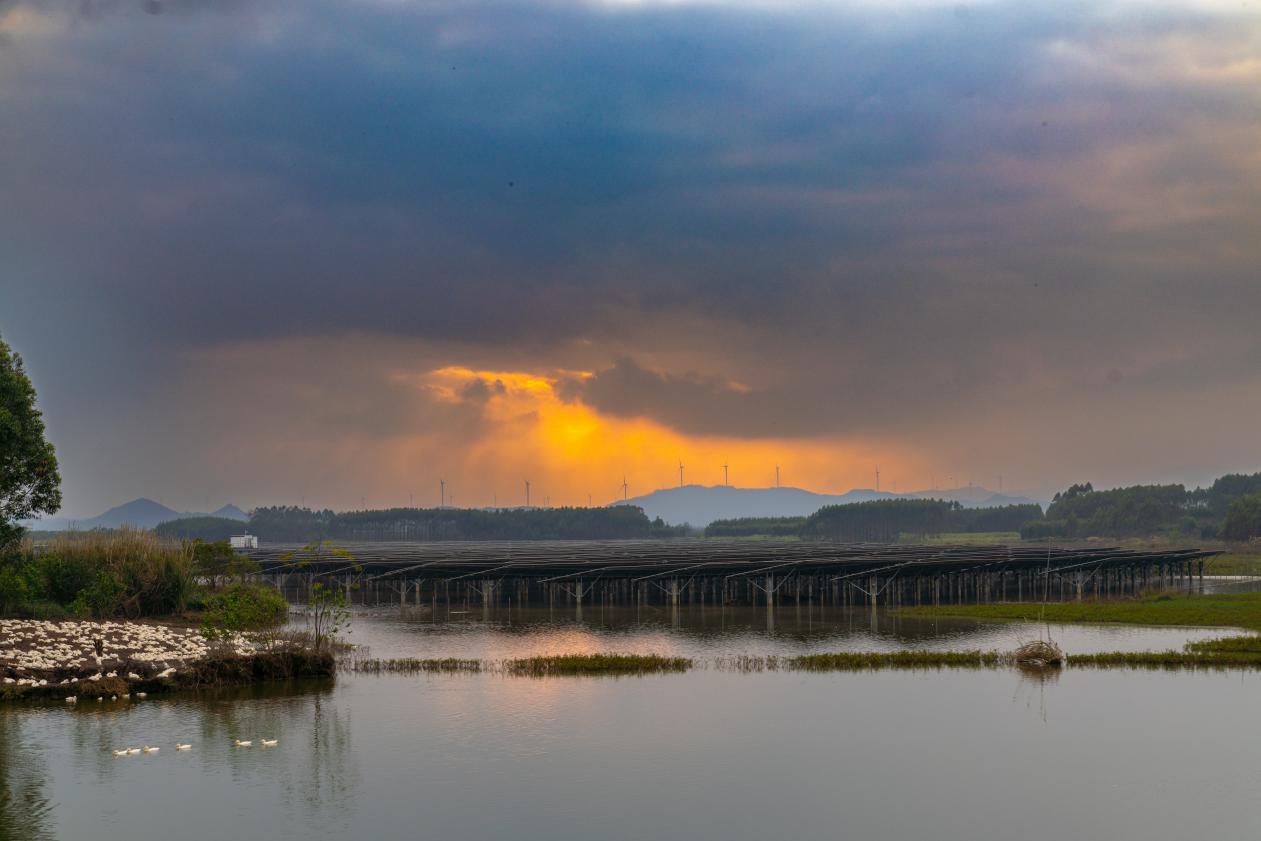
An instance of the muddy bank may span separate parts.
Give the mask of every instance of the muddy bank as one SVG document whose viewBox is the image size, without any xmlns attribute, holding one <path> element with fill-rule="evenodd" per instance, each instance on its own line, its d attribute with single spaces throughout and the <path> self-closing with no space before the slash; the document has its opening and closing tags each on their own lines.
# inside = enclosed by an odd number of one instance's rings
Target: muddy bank
<svg viewBox="0 0 1261 841">
<path fill-rule="evenodd" d="M 77 703 L 97 701 L 142 700 L 148 697 L 185 690 L 307 678 L 329 678 L 335 673 L 335 660 L 331 654 L 299 650 L 258 651 L 247 655 L 232 654 L 213 655 L 188 663 L 183 669 L 172 672 L 166 670 L 160 671 L 148 664 L 128 664 L 125 671 L 91 676 L 69 683 L 61 683 L 47 678 L 0 684 L 0 700 L 51 699 Z"/>
<path fill-rule="evenodd" d="M 211 645 L 194 630 L 146 623 L 112 622 L 47 622 L 20 620 L 0 620 L 0 700 L 26 698 L 94 699 L 120 699 L 198 687 L 254 683 L 262 681 L 331 676 L 335 669 L 334 658 L 294 644 L 260 651 L 242 636 Z"/>
</svg>

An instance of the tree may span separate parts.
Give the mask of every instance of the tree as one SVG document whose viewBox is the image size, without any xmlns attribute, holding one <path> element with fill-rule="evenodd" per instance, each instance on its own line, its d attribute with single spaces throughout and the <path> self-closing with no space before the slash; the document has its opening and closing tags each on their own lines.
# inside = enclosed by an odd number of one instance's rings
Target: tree
<svg viewBox="0 0 1261 841">
<path fill-rule="evenodd" d="M 1222 536 L 1229 540 L 1246 541 L 1261 535 L 1261 493 L 1241 497 L 1230 505 L 1222 530 Z"/>
<path fill-rule="evenodd" d="M 9 546 L 21 536 L 23 530 L 16 522 L 41 514 L 54 514 L 61 506 L 60 476 L 53 446 L 45 440 L 45 430 L 41 414 L 36 407 L 36 392 L 25 371 L 21 357 L 0 338 L 0 549 Z"/>
<path fill-rule="evenodd" d="M 330 576 L 330 585 L 316 579 L 311 585 L 308 600 L 308 618 L 312 631 L 312 642 L 317 651 L 333 647 L 340 632 L 348 626 L 350 618 L 348 591 L 339 588 Z M 299 549 L 282 554 L 280 559 L 293 563 L 298 570 L 325 560 L 338 559 L 349 562 L 335 572 L 361 572 L 361 567 L 348 550 L 335 545 L 329 540 L 311 542 Z"/>
</svg>

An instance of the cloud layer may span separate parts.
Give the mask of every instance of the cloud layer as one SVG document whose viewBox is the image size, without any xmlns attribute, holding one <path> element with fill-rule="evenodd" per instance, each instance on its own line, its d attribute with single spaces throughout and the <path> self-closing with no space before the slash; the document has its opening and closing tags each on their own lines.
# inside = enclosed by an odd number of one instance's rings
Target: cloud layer
<svg viewBox="0 0 1261 841">
<path fill-rule="evenodd" d="M 1206 478 L 1220 469 L 1256 467 L 1248 420 L 1259 406 L 1261 155 L 1256 116 L 1261 100 L 1261 17 L 1246 8 L 1208 4 L 824 4 L 499 2 L 401 3 L 312 0 L 269 4 L 117 1 L 0 3 L 0 252 L 0 333 L 27 355 L 64 460 L 72 514 L 142 491 L 191 507 L 206 493 L 256 504 L 302 484 L 337 506 L 357 503 L 372 483 L 399 497 L 408 481 L 386 469 L 407 452 L 412 474 L 466 474 L 482 503 L 521 473 L 554 471 L 558 498 L 582 502 L 594 477 L 564 479 L 560 444 L 538 431 L 538 405 L 507 418 L 513 375 L 548 382 L 547 412 L 581 412 L 619 447 L 654 451 L 600 456 L 600 472 L 642 469 L 641 483 L 666 484 L 674 462 L 740 451 L 761 461 L 796 458 L 828 490 L 864 483 L 875 461 L 903 466 L 906 484 L 926 484 L 935 473 L 1020 476 L 1039 489 L 1082 476 L 1098 482 Z M 452 399 L 434 399 L 431 379 L 446 370 L 502 373 L 504 386 L 473 376 Z M 515 436 L 525 449 L 506 465 L 498 444 Z M 622 437 L 636 423 L 652 436 Z"/>
</svg>

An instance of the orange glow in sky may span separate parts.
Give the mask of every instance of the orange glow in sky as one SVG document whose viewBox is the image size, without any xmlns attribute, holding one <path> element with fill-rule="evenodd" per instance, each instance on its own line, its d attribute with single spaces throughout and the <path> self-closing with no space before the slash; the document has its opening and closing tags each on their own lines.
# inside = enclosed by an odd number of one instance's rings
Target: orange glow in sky
<svg viewBox="0 0 1261 841">
<path fill-rule="evenodd" d="M 718 485 L 723 482 L 723 464 L 728 464 L 730 484 L 739 487 L 773 487 L 779 464 L 781 484 L 839 493 L 854 487 L 874 486 L 874 468 L 879 462 L 888 489 L 905 460 L 884 452 L 876 461 L 869 446 L 826 440 L 744 439 L 686 436 L 649 419 L 608 417 L 579 402 L 566 402 L 557 393 L 558 378 L 588 376 L 585 372 L 563 371 L 551 375 L 445 366 L 410 380 L 435 398 L 456 405 L 478 402 L 486 430 L 461 452 L 459 478 L 448 480 L 460 487 L 457 505 L 524 504 L 524 480 L 530 479 L 532 504 L 571 505 L 602 504 L 621 498 L 623 476 L 631 497 L 679 484 L 679 461 L 683 463 L 684 484 Z M 900 488 L 911 491 L 913 482 Z"/>
</svg>

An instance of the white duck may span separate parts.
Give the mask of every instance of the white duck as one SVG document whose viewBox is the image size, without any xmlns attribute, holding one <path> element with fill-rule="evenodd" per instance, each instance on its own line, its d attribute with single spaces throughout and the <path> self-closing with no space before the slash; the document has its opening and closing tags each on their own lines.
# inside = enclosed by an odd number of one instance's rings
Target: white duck
<svg viewBox="0 0 1261 841">
<path fill-rule="evenodd" d="M 244 740 L 234 739 L 234 745 L 237 747 L 248 747 L 252 746 L 252 740 Z"/>
<path fill-rule="evenodd" d="M 176 742 L 176 751 L 183 751 L 191 749 L 192 745 L 191 743 L 180 743 Z"/>
<path fill-rule="evenodd" d="M 278 743 L 278 739 L 264 739 L 266 738 L 260 740 L 262 747 L 275 747 Z"/>
<path fill-rule="evenodd" d="M 154 753 L 159 751 L 161 749 L 158 747 L 152 747 L 147 745 L 143 747 L 143 752 L 148 753 Z"/>
</svg>

